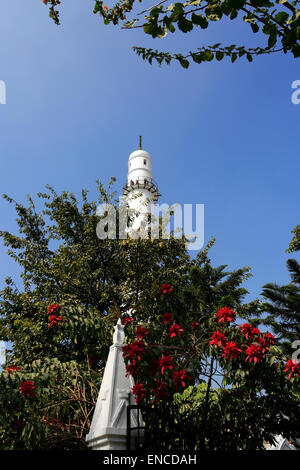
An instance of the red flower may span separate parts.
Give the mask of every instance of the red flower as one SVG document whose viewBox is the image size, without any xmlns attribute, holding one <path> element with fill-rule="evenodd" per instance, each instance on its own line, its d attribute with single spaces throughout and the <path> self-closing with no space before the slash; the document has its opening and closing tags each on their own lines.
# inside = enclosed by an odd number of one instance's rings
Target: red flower
<svg viewBox="0 0 300 470">
<path fill-rule="evenodd" d="M 173 380 L 177 388 L 181 384 L 184 389 L 186 386 L 186 381 L 191 380 L 191 377 L 186 374 L 186 369 L 184 369 L 182 370 L 173 372 Z"/>
<path fill-rule="evenodd" d="M 140 340 L 144 339 L 145 336 L 148 335 L 148 331 L 145 327 L 141 326 L 139 326 L 136 331 L 136 335 L 137 339 L 141 339 Z"/>
<path fill-rule="evenodd" d="M 48 308 L 48 314 L 55 314 L 59 312 L 61 308 L 60 306 L 55 304 L 51 304 Z"/>
<path fill-rule="evenodd" d="M 17 372 L 19 369 L 19 367 L 17 366 L 10 366 L 5 370 L 9 373 L 13 372 Z"/>
<path fill-rule="evenodd" d="M 256 343 L 258 343 L 260 347 L 263 354 L 265 354 L 265 352 L 269 350 L 269 346 L 266 340 L 265 341 L 265 337 L 259 337 L 256 339 Z"/>
<path fill-rule="evenodd" d="M 142 383 L 138 383 L 133 386 L 132 391 L 136 398 L 136 404 L 142 397 L 143 399 L 146 395 L 146 392 L 143 384 Z"/>
<path fill-rule="evenodd" d="M 33 381 L 23 381 L 20 386 L 20 393 L 25 397 L 23 398 L 27 398 L 27 396 L 29 396 L 33 398 L 35 395 L 35 391 L 36 387 Z"/>
<path fill-rule="evenodd" d="M 168 333 L 171 338 L 175 337 L 182 334 L 184 330 L 179 326 L 179 325 L 175 324 L 171 326 Z"/>
<path fill-rule="evenodd" d="M 298 364 L 293 360 L 289 359 L 291 360 L 288 360 L 285 367 L 284 372 L 289 372 L 288 378 L 291 379 L 292 377 L 293 376 L 300 377 L 300 364 Z"/>
<path fill-rule="evenodd" d="M 241 325 L 240 324 L 239 328 L 244 335 L 247 340 L 251 338 L 251 339 L 255 336 L 257 336 L 261 334 L 260 330 L 259 330 L 252 325 L 248 323 L 245 323 Z"/>
<path fill-rule="evenodd" d="M 191 322 L 192 329 L 196 329 L 199 325 L 199 323 L 197 322 Z"/>
<path fill-rule="evenodd" d="M 129 324 L 134 321 L 134 318 L 132 317 L 128 317 L 124 319 L 124 325 L 126 328 L 127 324 Z"/>
<path fill-rule="evenodd" d="M 163 356 L 159 359 L 158 363 L 161 370 L 162 375 L 163 374 L 165 370 L 169 369 L 173 369 L 172 359 L 170 356 L 166 355 L 167 356 Z"/>
<path fill-rule="evenodd" d="M 122 347 L 123 355 L 128 358 L 133 365 L 137 364 L 136 363 L 136 358 L 139 362 L 142 358 L 142 354 L 145 348 L 145 344 L 141 341 L 135 341 L 134 343 L 128 344 Z"/>
<path fill-rule="evenodd" d="M 234 341 L 229 341 L 225 344 L 224 349 L 224 351 L 222 355 L 222 357 L 226 357 L 228 359 L 237 359 L 239 356 L 241 352 L 241 348 L 240 350 L 237 345 Z"/>
<path fill-rule="evenodd" d="M 173 290 L 174 289 L 170 286 L 171 285 L 166 283 L 161 285 L 160 290 L 163 295 L 165 295 L 172 292 Z"/>
<path fill-rule="evenodd" d="M 266 343 L 268 346 L 271 345 L 275 344 L 277 340 L 276 339 L 271 333 L 267 332 L 264 336 L 264 339 Z"/>
<path fill-rule="evenodd" d="M 250 362 L 248 363 L 250 364 L 253 360 L 255 364 L 256 363 L 260 360 L 264 358 L 264 352 L 261 345 L 257 344 L 253 344 L 246 348 L 246 356 L 247 354 L 246 361 Z"/>
<path fill-rule="evenodd" d="M 219 309 L 215 314 L 215 318 L 217 318 L 219 323 L 224 324 L 227 322 L 232 322 L 235 320 L 236 314 L 233 310 L 228 307 L 225 306 L 225 307 Z"/>
<path fill-rule="evenodd" d="M 61 316 L 53 315 L 49 317 L 49 323 L 48 327 L 51 326 L 53 327 L 63 321 L 62 317 Z"/>
<path fill-rule="evenodd" d="M 150 393 L 155 396 L 154 397 L 153 402 L 167 399 L 168 395 L 168 391 L 166 389 L 166 383 L 159 381 L 161 380 L 156 380 L 156 387 L 150 390 Z"/>
<path fill-rule="evenodd" d="M 164 324 L 169 324 L 167 323 L 172 322 L 174 321 L 172 315 L 172 313 L 164 313 L 162 316 L 162 320 Z"/>
<path fill-rule="evenodd" d="M 213 345 L 215 344 L 218 346 L 222 347 L 226 341 L 226 336 L 218 330 L 212 334 L 211 340 L 209 343 L 209 345 Z"/>
<path fill-rule="evenodd" d="M 137 371 L 136 364 L 134 364 L 130 363 L 126 365 L 126 375 L 124 376 L 129 377 L 131 375 L 133 378 L 136 375 Z"/>
</svg>

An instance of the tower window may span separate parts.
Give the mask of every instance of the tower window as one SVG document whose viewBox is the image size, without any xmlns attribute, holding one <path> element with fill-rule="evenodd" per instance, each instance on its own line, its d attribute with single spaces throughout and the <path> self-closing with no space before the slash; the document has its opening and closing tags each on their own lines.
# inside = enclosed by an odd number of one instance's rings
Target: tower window
<svg viewBox="0 0 300 470">
<path fill-rule="evenodd" d="M 144 159 L 144 165 L 146 165 L 147 161 L 146 163 L 146 159 Z"/>
</svg>

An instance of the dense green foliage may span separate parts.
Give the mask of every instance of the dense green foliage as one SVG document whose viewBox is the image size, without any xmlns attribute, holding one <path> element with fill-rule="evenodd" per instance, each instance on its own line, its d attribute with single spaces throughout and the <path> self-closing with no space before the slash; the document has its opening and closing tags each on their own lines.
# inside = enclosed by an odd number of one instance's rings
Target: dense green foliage
<svg viewBox="0 0 300 470">
<path fill-rule="evenodd" d="M 251 62 L 254 56 L 276 52 L 291 53 L 296 58 L 300 56 L 300 18 L 299 1 L 277 0 L 273 2 L 266 0 L 192 0 L 172 3 L 167 0 L 162 0 L 135 13 L 136 0 L 120 0 L 109 7 L 101 0 L 95 0 L 94 12 L 102 17 L 105 24 L 111 24 L 118 25 L 121 21 L 123 29 L 142 28 L 145 33 L 155 38 L 163 38 L 169 33 L 181 32 L 188 33 L 197 27 L 200 31 L 209 27 L 211 23 L 227 19 L 239 21 L 241 19 L 248 24 L 252 33 L 256 34 L 260 31 L 267 37 L 266 43 L 253 48 L 248 48 L 243 45 L 224 45 L 220 42 L 209 46 L 204 45 L 186 54 L 163 52 L 142 47 L 133 47 L 137 54 L 151 63 L 155 59 L 160 65 L 163 61 L 168 64 L 173 60 L 177 60 L 184 68 L 188 68 L 191 60 L 198 64 L 215 59 L 220 62 L 224 57 L 229 57 L 232 62 L 244 56 Z M 59 12 L 56 8 L 57 4 L 62 3 L 55 0 L 43 0 L 45 4 L 50 4 L 50 15 L 58 25 L 59 23 Z M 128 21 L 127 16 L 133 12 L 133 17 Z M 143 21 L 139 21 L 142 14 Z M 139 4 L 142 0 L 137 0 Z"/>
<path fill-rule="evenodd" d="M 263 291 L 263 295 L 266 301 L 263 307 L 268 314 L 264 321 L 265 324 L 271 327 L 274 332 L 281 341 L 281 345 L 285 352 L 290 355 L 294 352 L 296 347 L 299 351 L 300 343 L 300 263 L 295 259 L 289 259 L 287 262 L 287 267 L 290 273 L 291 279 L 290 283 L 284 286 L 280 286 L 275 283 L 270 283 L 264 286 Z M 290 253 L 300 250 L 300 226 L 298 225 L 292 232 L 294 236 L 287 251 Z"/>
</svg>

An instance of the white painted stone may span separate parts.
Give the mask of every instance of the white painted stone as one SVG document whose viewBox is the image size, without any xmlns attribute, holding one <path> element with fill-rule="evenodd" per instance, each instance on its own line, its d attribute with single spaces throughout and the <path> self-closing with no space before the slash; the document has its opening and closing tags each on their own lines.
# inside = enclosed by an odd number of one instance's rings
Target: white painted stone
<svg viewBox="0 0 300 470">
<path fill-rule="evenodd" d="M 266 446 L 267 450 L 296 450 L 294 446 L 290 443 L 289 443 L 287 439 L 280 435 L 276 436 L 275 437 L 276 443 L 273 445 L 268 445 Z"/>
<path fill-rule="evenodd" d="M 124 327 L 119 319 L 115 328 L 113 339 L 113 344 L 110 348 L 104 374 L 89 433 L 86 438 L 89 447 L 95 450 L 126 450 L 127 426 L 127 407 L 130 393 L 130 403 L 134 405 L 135 399 L 132 393 L 132 387 L 135 385 L 132 376 L 126 377 L 126 368 L 122 353 L 122 348 L 124 341 Z M 134 409 L 131 413 L 132 426 L 138 426 L 137 415 Z M 141 419 L 139 424 L 141 426 Z"/>
</svg>

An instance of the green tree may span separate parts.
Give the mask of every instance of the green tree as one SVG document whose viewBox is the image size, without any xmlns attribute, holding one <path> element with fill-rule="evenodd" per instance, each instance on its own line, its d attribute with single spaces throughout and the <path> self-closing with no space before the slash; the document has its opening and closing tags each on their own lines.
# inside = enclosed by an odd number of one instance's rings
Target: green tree
<svg viewBox="0 0 300 470">
<path fill-rule="evenodd" d="M 179 53 L 162 52 L 142 47 L 133 47 L 137 54 L 151 63 L 154 59 L 160 64 L 164 62 L 168 64 L 173 60 L 178 61 L 183 68 L 188 68 L 191 60 L 198 64 L 200 63 L 215 60 L 220 61 L 225 57 L 229 57 L 232 62 L 244 56 L 251 62 L 255 56 L 277 52 L 290 53 L 297 59 L 300 55 L 300 18 L 299 1 L 277 0 L 273 2 L 266 0 L 192 0 L 172 3 L 167 0 L 163 0 L 141 11 L 135 12 L 136 0 L 119 0 L 108 8 L 102 0 L 95 0 L 94 13 L 101 16 L 105 24 L 119 25 L 122 21 L 122 29 L 142 28 L 145 33 L 155 38 L 163 38 L 169 33 L 180 31 L 184 33 L 189 33 L 195 28 L 206 29 L 213 23 L 227 19 L 239 21 L 241 19 L 250 26 L 252 33 L 256 34 L 260 31 L 267 37 L 266 43 L 253 48 L 248 48 L 243 45 L 223 45 L 219 43 L 208 46 L 203 45 L 185 54 Z M 50 15 L 58 25 L 59 23 L 59 12 L 56 6 L 62 2 L 55 0 L 43 0 L 45 4 L 50 4 Z M 128 20 L 128 15 L 132 13 L 132 18 Z"/>
<path fill-rule="evenodd" d="M 293 235 L 294 234 L 293 238 L 290 243 L 288 248 L 286 251 L 289 253 L 295 252 L 300 250 L 300 225 L 297 225 L 292 231 Z"/>
<path fill-rule="evenodd" d="M 112 329 L 118 318 L 131 309 L 139 309 L 144 320 L 151 315 L 154 302 L 149 301 L 165 278 L 179 286 L 184 283 L 189 261 L 184 241 L 172 238 L 168 240 L 100 240 L 95 233 L 99 218 L 96 214 L 97 205 L 115 201 L 115 194 L 110 191 L 112 180 L 107 191 L 98 181 L 99 199 L 89 203 L 86 190 L 82 191 L 82 200 L 78 201 L 73 194 L 65 192 L 58 194 L 51 188 L 40 194 L 37 203 L 29 196 L 26 207 L 5 196 L 6 200 L 15 206 L 19 231 L 16 235 L 2 230 L 1 235 L 10 255 L 21 267 L 22 288 L 10 278 L 6 279 L 4 287 L 0 293 L 0 338 L 13 345 L 7 356 L 7 363 L 0 377 L 1 408 L 7 411 L 0 418 L 2 445 L 9 448 L 37 448 L 52 445 L 81 446 L 88 431 L 91 415 L 111 341 Z M 35 397 L 19 392 L 22 382 L 33 382 Z M 48 418 L 55 421 L 59 418 L 62 423 L 59 428 L 49 425 Z M 79 390 L 84 390 L 84 398 L 78 399 Z M 7 367 L 15 368 L 6 372 Z"/>
<path fill-rule="evenodd" d="M 266 301 L 262 307 L 268 314 L 264 321 L 265 324 L 271 327 L 274 332 L 278 336 L 281 341 L 281 345 L 284 351 L 288 354 L 292 354 L 293 350 L 293 342 L 295 347 L 295 342 L 300 340 L 300 265 L 298 261 L 294 259 L 288 259 L 287 263 L 287 267 L 290 273 L 291 278 L 291 282 L 284 286 L 280 286 L 275 283 L 269 283 L 264 286 L 263 291 L 263 295 Z M 290 252 L 298 251 L 300 248 L 300 234 L 299 225 L 291 232 L 295 234 L 291 242 L 287 251 Z"/>
</svg>

